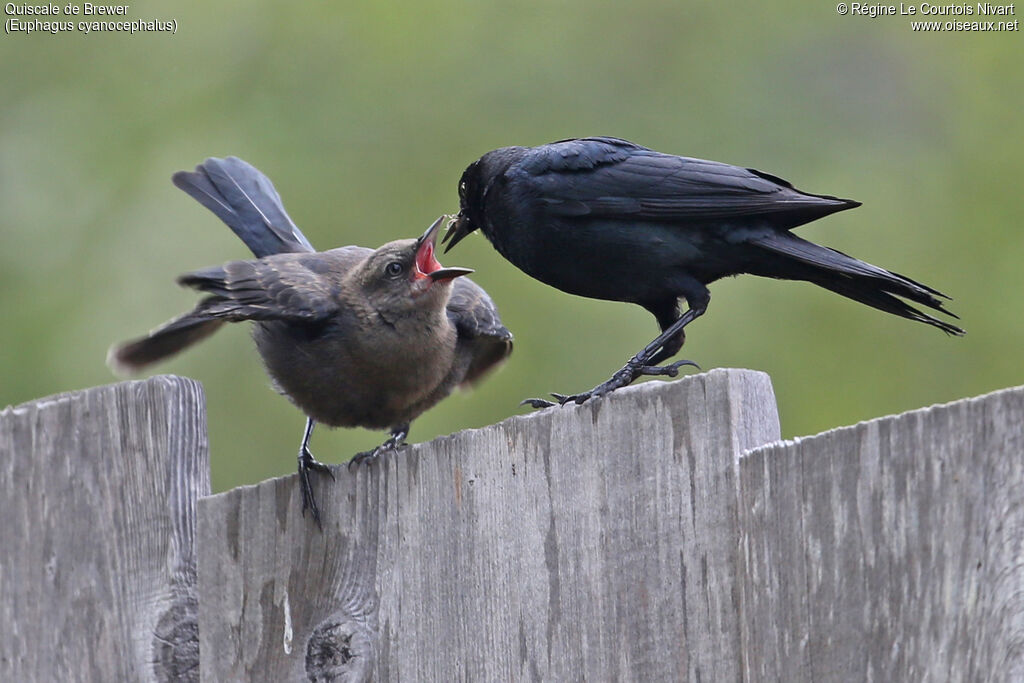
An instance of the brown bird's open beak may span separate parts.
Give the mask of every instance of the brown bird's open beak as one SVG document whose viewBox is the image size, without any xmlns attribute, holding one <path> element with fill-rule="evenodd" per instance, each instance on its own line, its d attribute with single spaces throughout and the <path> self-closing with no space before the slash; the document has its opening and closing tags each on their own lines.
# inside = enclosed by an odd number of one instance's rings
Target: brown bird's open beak
<svg viewBox="0 0 1024 683">
<path fill-rule="evenodd" d="M 437 238 L 441 227 L 447 216 L 441 216 L 428 228 L 426 232 L 417 239 L 417 249 L 415 258 L 416 270 L 415 277 L 420 278 L 428 278 L 433 282 L 447 280 L 473 273 L 471 269 L 456 267 L 443 268 L 434 255 Z"/>
<path fill-rule="evenodd" d="M 444 254 L 449 251 L 465 237 L 476 229 L 476 228 L 464 214 L 461 210 L 449 223 L 442 241 L 445 245 Z"/>
<path fill-rule="evenodd" d="M 447 268 L 441 268 L 431 272 L 427 275 L 436 282 L 436 281 L 455 278 L 473 273 L 474 271 L 471 269 L 459 267 L 449 267 Z"/>
<path fill-rule="evenodd" d="M 442 215 L 432 223 L 430 227 L 418 238 L 416 242 L 417 250 L 419 250 L 428 243 L 432 245 L 436 243 L 437 238 L 440 228 L 448 216 Z"/>
</svg>

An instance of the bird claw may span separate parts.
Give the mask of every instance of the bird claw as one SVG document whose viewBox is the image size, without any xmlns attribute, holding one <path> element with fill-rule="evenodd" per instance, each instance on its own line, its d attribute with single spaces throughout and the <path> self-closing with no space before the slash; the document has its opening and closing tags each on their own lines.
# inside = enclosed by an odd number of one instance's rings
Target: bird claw
<svg viewBox="0 0 1024 683">
<path fill-rule="evenodd" d="M 389 445 L 383 444 L 373 449 L 355 454 L 349 462 L 348 467 L 350 472 L 353 467 L 357 467 L 364 462 L 375 460 L 386 451 L 397 449 L 398 445 Z"/>
<path fill-rule="evenodd" d="M 357 453 L 350 460 L 347 466 L 349 471 L 366 461 L 376 459 L 384 449 L 382 445 L 370 450 Z"/>
<path fill-rule="evenodd" d="M 581 394 L 567 395 L 553 392 L 550 394 L 556 401 L 536 398 L 531 398 L 521 401 L 519 405 L 528 405 L 536 409 L 542 409 L 556 406 L 557 405 L 564 405 L 569 402 L 581 403 L 589 398 L 589 394 Z"/>
<path fill-rule="evenodd" d="M 688 360 L 681 360 L 666 366 L 642 366 L 639 370 L 639 375 L 650 376 L 665 376 L 676 377 L 679 373 L 679 368 L 685 366 L 691 366 L 700 369 L 699 365 L 692 361 Z"/>
<path fill-rule="evenodd" d="M 319 508 L 316 502 L 309 471 L 328 475 L 335 481 L 335 476 L 328 466 L 316 460 L 308 448 L 303 446 L 298 459 L 298 472 L 300 479 L 300 486 L 302 498 L 302 514 L 304 518 L 308 508 L 318 527 L 322 532 L 322 522 Z"/>
<path fill-rule="evenodd" d="M 528 405 L 535 409 L 542 409 L 555 406 L 557 404 L 546 399 L 532 398 L 522 400 L 519 405 L 522 406 Z"/>
<path fill-rule="evenodd" d="M 377 459 L 383 452 L 396 450 L 403 444 L 406 435 L 403 431 L 400 435 L 394 434 L 386 440 L 380 445 L 372 449 L 358 453 L 352 457 L 348 464 L 349 472 L 354 466 L 357 467 L 363 462 Z"/>
<path fill-rule="evenodd" d="M 557 404 L 563 406 L 571 402 L 580 405 L 593 398 L 599 398 L 620 388 L 630 384 L 641 376 L 663 376 L 676 377 L 679 373 L 679 368 L 685 366 L 699 367 L 695 362 L 688 360 L 678 361 L 666 366 L 654 366 L 642 365 L 631 360 L 628 364 L 618 371 L 607 381 L 595 387 L 589 391 L 571 395 L 566 395 L 552 392 L 551 395 L 556 402 L 534 398 L 524 400 L 519 405 L 529 405 L 536 409 L 541 409 L 551 407 Z"/>
</svg>

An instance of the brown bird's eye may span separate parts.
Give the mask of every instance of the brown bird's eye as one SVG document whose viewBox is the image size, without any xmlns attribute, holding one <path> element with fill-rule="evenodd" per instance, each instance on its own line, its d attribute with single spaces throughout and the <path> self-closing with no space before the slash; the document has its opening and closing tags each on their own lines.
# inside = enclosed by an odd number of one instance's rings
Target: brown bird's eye
<svg viewBox="0 0 1024 683">
<path fill-rule="evenodd" d="M 387 264 L 385 270 L 386 274 L 392 277 L 396 277 L 402 274 L 404 270 L 403 264 L 399 262 L 391 262 Z"/>
</svg>

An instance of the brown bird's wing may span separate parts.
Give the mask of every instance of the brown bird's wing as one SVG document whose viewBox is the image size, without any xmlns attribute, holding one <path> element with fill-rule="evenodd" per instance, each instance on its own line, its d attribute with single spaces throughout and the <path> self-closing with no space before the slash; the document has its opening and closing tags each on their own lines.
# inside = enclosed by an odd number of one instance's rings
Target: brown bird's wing
<svg viewBox="0 0 1024 683">
<path fill-rule="evenodd" d="M 209 293 L 193 310 L 155 329 L 143 337 L 112 347 L 107 361 L 118 373 L 133 373 L 151 364 L 172 356 L 215 332 L 223 322 L 278 320 L 299 323 L 315 323 L 326 319 L 338 311 L 335 288 L 341 276 L 373 251 L 362 247 L 344 247 L 321 253 L 285 253 L 249 261 L 237 261 L 187 274 L 178 279 L 180 283 Z"/>
<path fill-rule="evenodd" d="M 225 321 L 198 314 L 193 310 L 176 318 L 151 331 L 143 337 L 112 346 L 108 352 L 107 363 L 116 374 L 123 375 L 134 374 L 147 366 L 170 357 L 208 337 L 218 330 Z"/>
<path fill-rule="evenodd" d="M 356 247 L 346 247 L 322 253 L 304 254 L 278 254 L 256 260 L 230 262 L 222 266 L 197 271 L 180 277 L 178 282 L 210 294 L 200 303 L 195 312 L 214 318 L 232 321 L 255 320 L 277 320 L 293 322 L 314 322 L 323 320 L 338 312 L 337 288 L 340 276 L 372 250 Z"/>
<path fill-rule="evenodd" d="M 195 312 L 211 317 L 235 322 L 249 320 L 315 321 L 326 317 L 337 311 L 337 305 L 331 296 L 328 283 L 301 264 L 291 261 L 272 263 L 262 261 L 237 261 L 187 274 L 179 278 L 179 283 L 211 294 L 200 302 Z"/>
<path fill-rule="evenodd" d="M 453 289 L 447 308 L 448 317 L 455 326 L 458 334 L 457 353 L 469 355 L 469 363 L 464 377 L 459 381 L 459 385 L 469 385 L 477 382 L 489 371 L 495 368 L 511 354 L 513 345 L 513 335 L 501 322 L 497 308 L 486 292 L 466 277 L 460 277 L 453 284 Z"/>
</svg>

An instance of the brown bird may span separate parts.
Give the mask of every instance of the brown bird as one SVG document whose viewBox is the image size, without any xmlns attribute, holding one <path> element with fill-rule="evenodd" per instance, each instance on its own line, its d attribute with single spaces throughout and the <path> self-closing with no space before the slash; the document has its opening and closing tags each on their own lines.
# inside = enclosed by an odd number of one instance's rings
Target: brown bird
<svg viewBox="0 0 1024 683">
<path fill-rule="evenodd" d="M 172 355 L 210 335 L 225 322 L 254 321 L 253 338 L 275 387 L 308 416 L 297 460 L 304 506 L 320 526 L 320 514 L 310 481 L 310 470 L 333 475 L 309 450 L 309 439 L 317 421 L 335 427 L 390 429 L 390 437 L 379 447 L 356 455 L 349 466 L 401 446 L 409 431 L 410 422 L 459 387 L 473 384 L 511 354 L 513 336 L 501 323 L 496 307 L 484 290 L 464 276 L 473 271 L 463 268 L 443 268 L 435 257 L 435 243 L 445 216 L 438 219 L 421 237 L 390 242 L 375 250 L 351 245 L 317 253 L 286 213 L 271 180 L 243 160 L 209 158 L 194 171 L 174 174 L 173 182 L 219 216 L 248 245 L 257 258 L 204 269 L 181 276 L 177 282 L 208 294 L 190 311 L 140 338 L 112 348 L 107 361 L 115 370 L 133 372 Z"/>
</svg>

